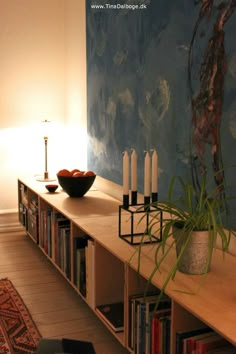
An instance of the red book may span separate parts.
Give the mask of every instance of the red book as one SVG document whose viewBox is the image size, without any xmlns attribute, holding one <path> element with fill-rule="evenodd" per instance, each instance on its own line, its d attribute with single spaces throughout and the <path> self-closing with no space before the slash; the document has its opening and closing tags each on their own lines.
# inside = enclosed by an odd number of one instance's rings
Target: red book
<svg viewBox="0 0 236 354">
<path fill-rule="evenodd" d="M 159 322 L 158 318 L 154 316 L 152 320 L 152 337 L 151 335 L 152 341 L 152 354 L 159 354 Z"/>
<path fill-rule="evenodd" d="M 227 344 L 227 342 L 224 338 L 217 334 L 214 334 L 214 335 L 207 337 L 203 339 L 197 340 L 196 345 L 195 354 L 204 354 L 208 351 L 213 349 L 221 347 Z"/>
</svg>

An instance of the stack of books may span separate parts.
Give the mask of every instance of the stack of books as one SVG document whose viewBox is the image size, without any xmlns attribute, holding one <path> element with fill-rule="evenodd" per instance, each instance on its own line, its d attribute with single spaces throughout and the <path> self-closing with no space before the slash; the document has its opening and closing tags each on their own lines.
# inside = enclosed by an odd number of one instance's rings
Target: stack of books
<svg viewBox="0 0 236 354">
<path fill-rule="evenodd" d="M 208 354 L 221 353 L 221 352 L 225 354 L 229 353 L 236 353 L 236 347 L 233 352 L 232 351 L 232 346 L 223 337 L 216 333 L 211 329 L 207 327 L 197 329 L 193 330 L 188 330 L 180 332 L 177 332 L 176 337 L 176 354 Z"/>
<path fill-rule="evenodd" d="M 124 302 L 120 301 L 121 302 L 116 302 L 97 306 L 95 310 L 99 317 L 115 332 L 123 332 L 124 328 Z"/>
</svg>

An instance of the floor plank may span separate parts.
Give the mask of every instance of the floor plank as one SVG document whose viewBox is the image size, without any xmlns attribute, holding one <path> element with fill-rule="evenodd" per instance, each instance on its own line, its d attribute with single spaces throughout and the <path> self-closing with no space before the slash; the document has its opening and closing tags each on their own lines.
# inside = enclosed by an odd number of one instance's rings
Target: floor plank
<svg viewBox="0 0 236 354">
<path fill-rule="evenodd" d="M 95 348 L 96 354 L 128 354 L 129 352 L 121 345 L 101 322 L 83 300 L 42 253 L 30 238 L 21 231 L 0 233 L 0 278 L 9 278 L 13 283 L 29 310 L 42 336 L 48 338 L 68 338 L 92 341 Z"/>
</svg>

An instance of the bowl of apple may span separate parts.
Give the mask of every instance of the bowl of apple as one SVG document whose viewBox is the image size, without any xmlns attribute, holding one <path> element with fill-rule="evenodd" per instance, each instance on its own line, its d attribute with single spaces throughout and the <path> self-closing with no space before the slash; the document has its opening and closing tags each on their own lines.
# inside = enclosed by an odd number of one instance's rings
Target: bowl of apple
<svg viewBox="0 0 236 354">
<path fill-rule="evenodd" d="M 95 180 L 96 176 L 96 174 L 92 171 L 91 170 L 87 171 L 82 171 L 78 169 L 74 169 L 70 171 L 66 169 L 61 169 L 57 174 L 57 176 L 58 182 L 64 191 L 71 197 L 83 197 L 89 190 L 92 186 Z"/>
</svg>

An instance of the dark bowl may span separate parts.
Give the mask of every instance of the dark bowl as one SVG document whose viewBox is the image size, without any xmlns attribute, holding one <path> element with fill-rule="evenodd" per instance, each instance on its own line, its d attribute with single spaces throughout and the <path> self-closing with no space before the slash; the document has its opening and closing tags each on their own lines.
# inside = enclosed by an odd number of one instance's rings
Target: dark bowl
<svg viewBox="0 0 236 354">
<path fill-rule="evenodd" d="M 71 197 L 83 197 L 89 190 L 93 184 L 96 177 L 96 175 L 90 176 L 80 176 L 76 177 L 68 176 L 63 176 L 57 175 L 58 181 L 60 185 L 67 194 Z"/>
<path fill-rule="evenodd" d="M 55 192 L 57 190 L 58 186 L 57 184 L 47 184 L 49 185 L 45 185 L 46 189 L 51 193 Z"/>
</svg>

